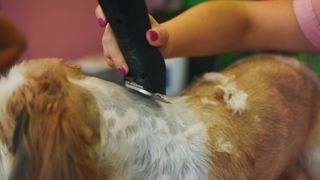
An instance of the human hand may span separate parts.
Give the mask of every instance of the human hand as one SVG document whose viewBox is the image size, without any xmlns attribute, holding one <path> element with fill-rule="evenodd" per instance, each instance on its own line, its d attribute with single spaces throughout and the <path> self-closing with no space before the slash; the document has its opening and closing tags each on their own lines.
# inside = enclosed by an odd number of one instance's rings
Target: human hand
<svg viewBox="0 0 320 180">
<path fill-rule="evenodd" d="M 105 28 L 102 39 L 103 50 L 104 56 L 106 60 L 108 65 L 113 68 L 116 68 L 120 74 L 124 76 L 128 71 L 129 69 L 127 64 L 122 53 L 121 52 L 118 44 L 114 34 L 108 22 L 108 20 L 105 16 L 100 6 L 97 6 L 96 10 L 95 11 L 98 22 L 101 27 L 105 27 Z M 167 49 L 167 44 L 169 37 L 168 31 L 163 27 L 151 16 L 150 17 L 149 15 L 152 28 L 146 32 L 146 38 L 149 43 L 153 46 L 158 47 L 164 56 L 165 56 Z"/>
</svg>

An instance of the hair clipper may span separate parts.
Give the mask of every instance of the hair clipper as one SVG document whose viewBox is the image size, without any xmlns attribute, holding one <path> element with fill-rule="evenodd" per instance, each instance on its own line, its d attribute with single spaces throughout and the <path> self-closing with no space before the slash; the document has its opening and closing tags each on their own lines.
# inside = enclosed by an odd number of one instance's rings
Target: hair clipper
<svg viewBox="0 0 320 180">
<path fill-rule="evenodd" d="M 164 59 L 159 50 L 155 47 L 153 47 L 147 42 L 146 35 L 147 30 L 151 28 L 148 12 L 144 0 L 98 0 L 101 7 L 108 20 L 115 35 L 120 48 L 129 67 L 129 71 L 125 77 L 125 86 L 132 89 L 149 96 L 153 96 L 155 94 L 165 94 L 165 64 Z"/>
</svg>

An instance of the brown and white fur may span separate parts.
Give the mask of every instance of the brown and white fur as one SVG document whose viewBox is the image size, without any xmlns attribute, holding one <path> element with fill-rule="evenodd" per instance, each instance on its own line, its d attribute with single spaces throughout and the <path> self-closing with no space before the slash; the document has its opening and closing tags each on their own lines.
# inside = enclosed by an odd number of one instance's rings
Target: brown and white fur
<svg viewBox="0 0 320 180">
<path fill-rule="evenodd" d="M 217 180 L 234 179 L 243 180 L 252 179 L 267 180 L 281 178 L 289 178 L 298 173 L 305 178 L 320 179 L 320 173 L 317 169 L 320 165 L 320 84 L 315 74 L 301 63 L 289 57 L 269 55 L 261 55 L 242 60 L 220 73 L 208 73 L 198 80 L 179 97 L 168 98 L 169 103 L 153 101 L 112 83 L 95 78 L 82 75 L 78 66 L 64 65 L 60 60 L 52 59 L 32 60 L 15 66 L 6 77 L 0 79 L 0 179 L 7 180 L 102 180 L 106 179 L 119 180 Z"/>
</svg>

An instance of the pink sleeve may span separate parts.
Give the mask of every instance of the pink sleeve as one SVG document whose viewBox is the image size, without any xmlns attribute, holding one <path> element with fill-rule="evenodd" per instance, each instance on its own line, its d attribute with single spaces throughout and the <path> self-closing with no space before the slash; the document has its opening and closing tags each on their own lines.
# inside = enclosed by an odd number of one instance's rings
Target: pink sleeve
<svg viewBox="0 0 320 180">
<path fill-rule="evenodd" d="M 320 0 L 294 0 L 293 4 L 295 13 L 299 24 L 305 36 L 316 48 L 320 50 Z"/>
</svg>

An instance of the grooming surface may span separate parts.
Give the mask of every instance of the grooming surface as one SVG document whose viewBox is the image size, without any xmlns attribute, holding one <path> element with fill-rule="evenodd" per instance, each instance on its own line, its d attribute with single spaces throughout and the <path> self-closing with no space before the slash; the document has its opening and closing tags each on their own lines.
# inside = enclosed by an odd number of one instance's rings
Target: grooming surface
<svg viewBox="0 0 320 180">
<path fill-rule="evenodd" d="M 169 98 L 170 104 L 151 100 L 112 83 L 95 78 L 82 75 L 80 69 L 76 66 L 63 64 L 60 60 L 54 59 L 30 60 L 14 67 L 7 76 L 0 79 L 0 179 L 21 180 L 88 180 L 102 180 L 106 179 L 119 180 L 201 180 L 252 179 L 267 180 L 281 178 L 291 178 L 296 174 L 315 180 L 320 179 L 320 173 L 317 169 L 320 165 L 320 86 L 318 77 L 304 65 L 295 59 L 289 57 L 273 55 L 260 55 L 241 60 L 220 73 L 209 73 L 193 83 L 180 97 Z"/>
</svg>

